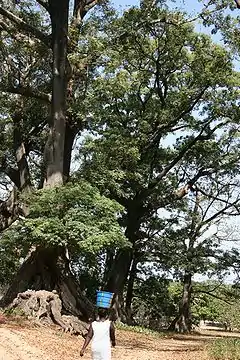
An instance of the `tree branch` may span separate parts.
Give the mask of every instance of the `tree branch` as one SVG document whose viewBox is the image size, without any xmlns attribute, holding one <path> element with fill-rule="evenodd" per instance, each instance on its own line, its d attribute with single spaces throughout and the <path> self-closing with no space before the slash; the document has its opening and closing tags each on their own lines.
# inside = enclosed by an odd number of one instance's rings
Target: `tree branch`
<svg viewBox="0 0 240 360">
<path fill-rule="evenodd" d="M 201 290 L 197 291 L 194 292 L 197 293 L 195 292 L 199 293 L 202 293 L 213 297 L 226 303 L 230 305 L 232 305 L 232 303 L 223 298 L 212 293 L 207 291 Z"/>
<path fill-rule="evenodd" d="M 181 119 L 192 111 L 196 105 L 200 100 L 204 94 L 208 87 L 209 86 L 206 86 L 200 91 L 198 95 L 196 95 L 195 100 L 191 99 L 193 102 L 184 110 L 175 118 L 171 121 L 169 123 L 158 126 L 157 130 L 156 131 L 152 136 L 149 141 L 147 148 L 149 148 L 151 145 L 159 135 L 159 133 L 167 130 L 171 129 L 171 127 L 177 124 L 180 119 L 181 121 Z"/>
<path fill-rule="evenodd" d="M 200 192 L 205 196 L 209 198 L 213 199 L 226 204 L 227 207 L 229 204 L 229 202 L 227 200 L 220 198 L 217 196 L 210 194 L 207 193 L 202 189 L 195 186 L 194 185 L 194 190 L 196 190 Z M 238 213 L 238 215 L 240 211 L 239 210 L 235 202 L 233 202 L 232 204 L 231 202 L 231 206 L 235 208 Z M 240 202 L 240 199 L 235 200 L 238 202 Z M 225 208 L 224 212 L 226 210 Z"/>
<path fill-rule="evenodd" d="M 236 199 L 234 202 L 227 205 L 225 207 L 214 214 L 207 219 L 202 222 L 201 226 L 203 226 L 211 222 L 216 219 L 219 215 L 224 214 L 224 212 L 232 207 L 236 207 L 237 204 L 240 203 L 240 199 Z M 238 214 L 239 216 L 239 212 L 238 210 Z"/>
<path fill-rule="evenodd" d="M 100 0 L 90 0 L 86 2 L 85 11 L 87 11 L 87 12 L 91 9 L 100 2 L 98 1 Z"/>
<path fill-rule="evenodd" d="M 168 173 L 184 156 L 199 140 L 207 140 L 208 138 L 208 136 L 203 136 L 204 131 L 209 127 L 209 125 L 212 121 L 212 119 L 205 124 L 200 132 L 189 144 L 184 147 L 170 164 L 165 167 L 155 179 L 149 186 L 148 188 L 149 190 L 155 187 L 163 177 L 165 177 Z"/>
<path fill-rule="evenodd" d="M 18 30 L 22 30 L 23 31 L 31 34 L 36 38 L 38 39 L 48 47 L 50 47 L 51 44 L 50 37 L 34 27 L 24 21 L 20 18 L 9 11 L 0 6 L 0 15 L 1 15 L 9 20 L 16 25 Z"/>
<path fill-rule="evenodd" d="M 45 10 L 49 12 L 49 7 L 48 2 L 47 2 L 43 0 L 36 0 Z"/>
<path fill-rule="evenodd" d="M 240 0 L 234 0 L 238 9 L 240 9 Z"/>
<path fill-rule="evenodd" d="M 27 97 L 29 97 L 44 101 L 44 102 L 49 103 L 51 102 L 51 95 L 49 94 L 43 93 L 30 88 L 31 87 L 21 87 L 23 86 L 16 87 L 11 86 L 7 87 L 4 87 L 0 88 L 0 91 L 8 93 L 17 94 Z"/>
</svg>

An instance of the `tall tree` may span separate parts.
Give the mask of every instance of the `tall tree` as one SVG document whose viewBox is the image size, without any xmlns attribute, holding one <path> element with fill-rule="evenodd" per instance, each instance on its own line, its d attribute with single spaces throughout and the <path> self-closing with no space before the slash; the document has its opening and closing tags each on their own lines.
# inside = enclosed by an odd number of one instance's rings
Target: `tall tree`
<svg viewBox="0 0 240 360">
<path fill-rule="evenodd" d="M 87 76 L 91 71 L 91 66 L 100 53 L 85 53 L 81 59 L 76 59 L 82 37 L 83 20 L 89 10 L 100 2 L 93 0 L 75 0 L 72 9 L 68 0 L 57 0 L 39 1 L 30 2 L 18 1 L 13 4 L 1 4 L 0 8 L 1 46 L 3 50 L 2 54 L 1 75 L 3 80 L 1 84 L 2 96 L 5 100 L 5 115 L 2 111 L 4 132 L 8 131 L 13 140 L 9 139 L 12 148 L 7 148 L 1 159 L 1 170 L 4 175 L 10 178 L 13 184 L 13 193 L 6 202 L 1 203 L 1 230 L 5 229 L 21 215 L 27 216 L 28 212 L 19 200 L 18 191 L 23 192 L 27 187 L 30 191 L 34 181 L 40 187 L 51 188 L 64 184 L 69 178 L 72 148 L 75 137 L 82 128 L 82 118 L 75 116 L 74 105 L 83 98 L 86 91 Z M 19 270 L 16 278 L 2 302 L 4 305 L 11 301 L 18 291 L 33 287 L 59 287 L 65 307 L 78 314 L 87 315 L 92 308 L 87 305 L 84 311 L 84 301 L 80 301 L 81 296 L 77 283 L 71 273 L 65 247 L 56 245 L 48 247 L 37 246 L 35 250 Z M 40 181 L 33 180 L 29 171 L 34 169 L 29 162 L 32 154 L 33 163 L 37 160 L 37 172 L 41 177 Z M 17 100 L 17 107 L 10 103 L 13 99 Z M 13 157 L 9 159 L 6 152 L 10 150 Z M 11 93 L 9 102 L 5 93 Z M 6 122 L 6 118 L 10 119 L 10 127 Z M 18 278 L 23 279 L 20 285 Z M 61 287 L 62 280 L 65 285 Z M 41 105 L 40 100 L 46 105 Z M 46 275 L 46 268 L 49 276 Z"/>
<path fill-rule="evenodd" d="M 212 189 L 203 195 L 196 191 L 193 202 L 188 209 L 185 214 L 179 213 L 179 228 L 174 236 L 174 228 L 169 231 L 169 237 L 172 238 L 178 237 L 175 246 L 175 256 L 172 257 L 172 267 L 181 278 L 183 286 L 182 297 L 180 302 L 179 313 L 172 326 L 177 326 L 181 332 L 186 332 L 191 331 L 192 322 L 191 315 L 191 308 L 193 288 L 192 280 L 196 273 L 204 275 L 209 274 L 217 274 L 221 266 L 221 271 L 218 276 L 222 276 L 224 271 L 229 271 L 230 263 L 224 267 L 222 263 L 224 251 L 222 247 L 224 245 L 220 238 L 220 234 L 219 225 L 224 223 L 231 216 L 239 215 L 239 208 L 240 200 L 237 191 L 238 185 L 237 181 L 230 190 L 229 184 L 212 186 Z"/>
<path fill-rule="evenodd" d="M 133 247 L 117 253 L 112 263 L 111 271 L 105 286 L 114 292 L 121 294 L 134 258 L 134 249 L 142 237 L 146 238 L 144 225 L 155 214 L 166 208 L 170 209 L 180 205 L 179 199 L 183 198 L 194 185 L 201 184 L 200 179 L 209 177 L 218 173 L 223 176 L 229 171 L 236 172 L 237 156 L 236 149 L 234 144 L 239 111 L 237 104 L 237 81 L 232 67 L 231 56 L 220 46 L 213 43 L 208 36 L 193 32 L 193 27 L 183 15 L 177 12 L 169 12 L 159 6 L 131 9 L 115 22 L 108 35 L 111 42 L 107 63 L 93 84 L 91 117 L 96 120 L 96 131 L 99 137 L 86 141 L 85 147 L 82 151 L 84 176 L 93 183 L 98 185 L 102 192 L 121 203 L 126 208 L 126 213 L 122 220 L 126 235 Z M 226 148 L 229 153 L 225 156 Z"/>
</svg>

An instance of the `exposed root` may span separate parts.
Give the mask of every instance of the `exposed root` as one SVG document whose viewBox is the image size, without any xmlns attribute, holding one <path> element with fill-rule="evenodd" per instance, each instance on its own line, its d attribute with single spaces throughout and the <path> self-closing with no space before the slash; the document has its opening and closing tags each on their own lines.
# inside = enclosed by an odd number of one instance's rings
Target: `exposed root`
<svg viewBox="0 0 240 360">
<path fill-rule="evenodd" d="M 60 326 L 64 331 L 68 331 L 72 334 L 80 335 L 85 336 L 87 332 L 88 328 L 87 324 L 78 319 L 76 316 L 62 314 L 62 303 L 60 298 L 56 291 L 53 290 L 52 292 L 43 290 L 36 291 L 32 290 L 29 290 L 22 293 L 19 293 L 12 303 L 8 306 L 7 310 L 18 310 L 24 314 L 29 318 L 33 318 L 34 319 L 42 324 L 47 325 L 56 324 Z"/>
</svg>

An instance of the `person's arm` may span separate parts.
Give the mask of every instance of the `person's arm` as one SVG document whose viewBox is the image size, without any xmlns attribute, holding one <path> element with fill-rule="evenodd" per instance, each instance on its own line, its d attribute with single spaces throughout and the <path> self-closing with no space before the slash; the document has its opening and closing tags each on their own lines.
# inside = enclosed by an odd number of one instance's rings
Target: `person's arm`
<svg viewBox="0 0 240 360">
<path fill-rule="evenodd" d="M 93 336 L 93 331 L 92 326 L 91 324 L 87 335 L 85 339 L 84 343 L 80 352 L 80 356 L 83 356 L 85 351 Z"/>
<path fill-rule="evenodd" d="M 116 346 L 115 333 L 115 328 L 113 323 L 111 321 L 110 328 L 110 337 L 112 346 L 114 347 Z"/>
</svg>

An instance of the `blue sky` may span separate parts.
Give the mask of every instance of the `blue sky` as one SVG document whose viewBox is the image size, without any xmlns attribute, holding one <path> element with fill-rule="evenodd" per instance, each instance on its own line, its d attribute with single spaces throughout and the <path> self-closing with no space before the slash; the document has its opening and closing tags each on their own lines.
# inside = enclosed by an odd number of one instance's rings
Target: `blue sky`
<svg viewBox="0 0 240 360">
<path fill-rule="evenodd" d="M 193 12 L 193 13 L 201 9 L 201 4 L 197 1 L 199 0 L 176 0 L 176 2 L 171 4 L 174 7 L 180 7 L 185 10 L 186 10 L 191 13 Z M 123 7 L 134 5 L 138 5 L 140 2 L 140 0 L 112 0 L 112 3 L 118 7 Z M 171 2 L 172 1 L 169 1 L 169 6 Z"/>
</svg>

